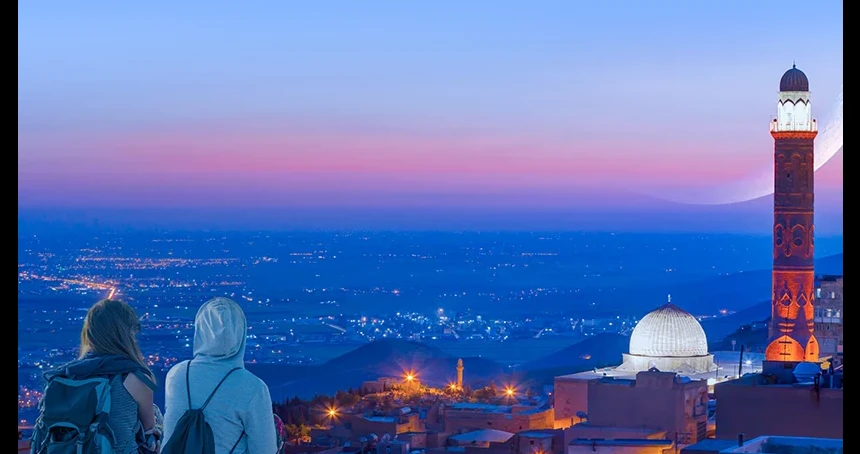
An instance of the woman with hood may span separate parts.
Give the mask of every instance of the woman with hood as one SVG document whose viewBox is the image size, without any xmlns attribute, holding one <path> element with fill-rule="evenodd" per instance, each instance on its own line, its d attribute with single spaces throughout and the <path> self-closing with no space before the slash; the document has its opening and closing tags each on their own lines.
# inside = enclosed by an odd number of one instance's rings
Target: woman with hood
<svg viewBox="0 0 860 454">
<path fill-rule="evenodd" d="M 157 452 L 161 435 L 156 426 L 156 410 L 152 400 L 156 388 L 154 376 L 145 362 L 136 337 L 141 327 L 136 313 L 129 305 L 117 300 L 105 299 L 94 304 L 87 313 L 82 330 L 79 358 L 44 374 L 47 381 L 60 377 L 73 380 L 82 380 L 93 377 L 107 377 L 111 378 L 109 424 L 114 437 L 114 453 L 125 454 L 143 452 Z"/>
<path fill-rule="evenodd" d="M 247 321 L 244 313 L 238 304 L 228 298 L 218 297 L 207 302 L 197 311 L 194 328 L 193 359 L 181 362 L 170 369 L 166 377 L 165 392 L 164 439 L 167 445 L 179 420 L 189 408 L 189 400 L 192 409 L 199 409 L 211 394 L 211 399 L 203 410 L 203 416 L 214 434 L 215 452 L 239 454 L 273 454 L 277 451 L 275 426 L 273 420 L 272 403 L 268 387 L 263 381 L 244 368 L 244 356 L 246 347 Z M 220 387 L 212 394 L 220 382 Z"/>
</svg>

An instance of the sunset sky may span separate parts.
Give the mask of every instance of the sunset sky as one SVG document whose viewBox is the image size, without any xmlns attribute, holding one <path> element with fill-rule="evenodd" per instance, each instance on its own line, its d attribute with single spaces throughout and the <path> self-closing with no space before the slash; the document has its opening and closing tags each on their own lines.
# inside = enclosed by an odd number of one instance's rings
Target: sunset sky
<svg viewBox="0 0 860 454">
<path fill-rule="evenodd" d="M 635 223 L 656 228 L 768 232 L 768 198 L 729 206 L 705 207 L 661 201 L 653 194 L 714 189 L 772 168 L 773 146 L 767 123 L 775 114 L 779 77 L 795 62 L 810 78 L 814 115 L 825 125 L 843 84 L 842 2 L 758 1 L 476 1 L 307 1 L 63 2 L 18 2 L 18 215 L 90 217 L 99 212 L 130 222 L 151 221 L 154 213 L 185 222 L 218 216 L 241 217 L 247 225 L 466 228 L 608 228 Z M 842 152 L 816 173 L 816 232 L 842 231 Z M 725 219 L 744 219 L 744 226 Z"/>
</svg>

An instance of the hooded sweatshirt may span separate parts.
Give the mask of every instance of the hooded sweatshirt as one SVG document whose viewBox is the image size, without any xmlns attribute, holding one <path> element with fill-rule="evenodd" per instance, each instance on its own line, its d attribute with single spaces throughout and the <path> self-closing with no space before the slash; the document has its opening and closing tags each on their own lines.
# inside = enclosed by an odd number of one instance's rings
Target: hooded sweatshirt
<svg viewBox="0 0 860 454">
<path fill-rule="evenodd" d="M 246 317 L 238 304 L 229 299 L 219 297 L 206 302 L 199 310 L 196 316 L 192 360 L 176 364 L 166 375 L 165 386 L 164 441 L 169 440 L 179 420 L 188 409 L 188 390 L 186 386 L 186 371 L 190 364 L 191 405 L 196 409 L 200 408 L 218 384 L 231 369 L 238 367 L 220 386 L 203 412 L 206 421 L 212 428 L 217 454 L 227 454 L 241 437 L 233 454 L 276 454 L 277 448 L 272 403 L 268 387 L 263 381 L 244 368 L 244 356 L 246 347 L 247 327 Z"/>
</svg>

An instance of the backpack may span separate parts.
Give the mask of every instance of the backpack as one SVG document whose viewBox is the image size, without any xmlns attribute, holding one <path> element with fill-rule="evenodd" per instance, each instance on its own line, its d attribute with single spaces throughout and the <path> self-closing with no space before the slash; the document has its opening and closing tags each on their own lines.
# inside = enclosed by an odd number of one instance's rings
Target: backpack
<svg viewBox="0 0 860 454">
<path fill-rule="evenodd" d="M 31 454 L 113 454 L 114 435 L 109 425 L 109 415 L 111 408 L 111 379 L 106 377 L 95 377 L 77 380 L 58 376 L 49 380 L 39 404 L 39 416 L 34 426 L 31 442 Z"/>
<path fill-rule="evenodd" d="M 189 376 L 191 361 L 188 361 L 186 368 L 186 386 L 188 397 L 188 409 L 179 420 L 175 429 L 167 443 L 162 446 L 161 454 L 215 454 L 214 435 L 210 425 L 206 422 L 203 411 L 217 391 L 227 378 L 240 367 L 232 368 L 219 382 L 201 407 L 193 410 L 191 403 Z M 245 435 L 244 431 L 230 450 L 231 454 Z"/>
</svg>

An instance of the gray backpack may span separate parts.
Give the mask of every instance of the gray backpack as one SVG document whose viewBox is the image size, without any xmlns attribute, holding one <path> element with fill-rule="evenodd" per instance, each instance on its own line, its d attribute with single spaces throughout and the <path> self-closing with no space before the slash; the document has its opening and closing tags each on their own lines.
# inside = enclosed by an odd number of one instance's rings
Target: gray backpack
<svg viewBox="0 0 860 454">
<path fill-rule="evenodd" d="M 114 435 L 109 425 L 109 415 L 111 408 L 111 380 L 106 377 L 96 377 L 78 380 L 61 377 L 55 377 L 49 381 L 39 405 L 40 414 L 35 424 L 31 441 L 31 454 L 113 454 Z"/>
<path fill-rule="evenodd" d="M 175 429 L 169 440 L 162 447 L 161 454 L 215 454 L 214 435 L 210 425 L 206 422 L 203 411 L 222 384 L 232 373 L 242 368 L 237 367 L 229 371 L 216 386 L 204 403 L 199 409 L 193 409 L 191 403 L 189 374 L 191 362 L 190 359 L 186 366 L 186 386 L 188 397 L 188 409 L 179 420 Z M 244 436 L 244 431 L 230 450 L 232 454 Z"/>
</svg>

